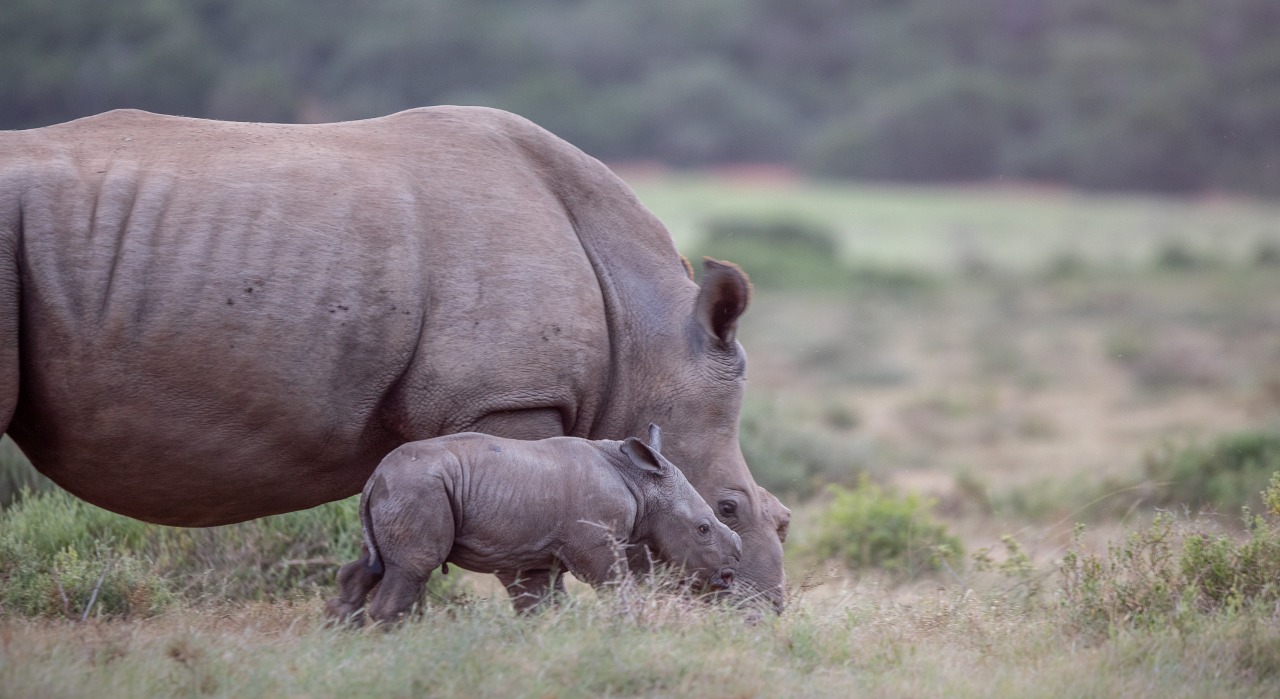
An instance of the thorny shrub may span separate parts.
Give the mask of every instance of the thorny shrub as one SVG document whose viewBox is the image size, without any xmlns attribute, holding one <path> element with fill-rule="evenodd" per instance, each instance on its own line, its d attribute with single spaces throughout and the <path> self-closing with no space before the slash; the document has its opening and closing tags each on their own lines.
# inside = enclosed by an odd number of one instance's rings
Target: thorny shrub
<svg viewBox="0 0 1280 699">
<path fill-rule="evenodd" d="M 1265 513 L 1258 515 L 1244 509 L 1245 533 L 1241 536 L 1219 529 L 1210 520 L 1181 518 L 1162 512 L 1147 528 L 1131 533 L 1121 542 L 1111 545 L 1105 555 L 1083 552 L 1079 541 L 1083 527 L 1077 527 L 1076 539 L 1061 562 L 1061 607 L 1072 624 L 1083 631 L 1105 635 L 1117 627 L 1147 628 L 1193 618 L 1196 614 L 1280 603 L 1280 473 L 1275 473 L 1263 495 Z"/>
</svg>

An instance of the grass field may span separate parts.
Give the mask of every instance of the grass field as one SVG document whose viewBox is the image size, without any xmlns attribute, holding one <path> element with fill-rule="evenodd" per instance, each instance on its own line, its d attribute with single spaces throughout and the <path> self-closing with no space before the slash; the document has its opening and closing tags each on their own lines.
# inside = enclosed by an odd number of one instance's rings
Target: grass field
<svg viewBox="0 0 1280 699">
<path fill-rule="evenodd" d="M 1280 244 L 1280 204 L 1221 197 L 1205 197 L 1191 200 L 1128 195 L 1086 194 L 1063 189 L 998 183 L 960 187 L 866 185 L 853 187 L 845 183 L 800 181 L 783 174 L 753 178 L 751 170 L 737 176 L 643 172 L 622 169 L 642 200 L 665 222 L 682 249 L 697 245 L 706 220 L 720 216 L 755 217 L 793 216 L 827 225 L 835 231 L 844 259 L 862 264 L 951 269 L 976 255 L 1004 269 L 1036 272 L 1065 256 L 1077 256 L 1090 263 L 1131 269 L 1147 262 L 1162 245 L 1187 245 L 1194 251 L 1228 260 L 1244 260 L 1256 253 L 1260 243 Z"/>
<path fill-rule="evenodd" d="M 741 333 L 750 356 L 742 441 L 756 477 L 796 511 L 786 555 L 793 596 L 788 614 L 764 619 L 631 587 L 600 598 L 577 584 L 567 609 L 529 619 L 513 618 L 490 579 L 453 573 L 421 619 L 389 633 L 324 628 L 320 612 L 332 572 L 355 544 L 351 502 L 217 531 L 177 532 L 120 521 L 70 502 L 28 476 L 11 445 L 0 444 L 0 505 L 23 483 L 43 490 L 0 512 L 0 696 L 479 696 L 1270 697 L 1280 677 L 1280 505 L 1261 496 L 1280 455 L 1280 205 L 1219 197 L 1194 200 L 1107 196 L 1022 187 L 906 188 L 804 182 L 779 173 L 657 174 L 638 170 L 626 174 L 692 258 L 705 253 L 742 261 L 758 285 Z M 80 620 L 100 574 L 104 598 Z M 1264 518 L 1244 523 L 1242 504 Z"/>
</svg>

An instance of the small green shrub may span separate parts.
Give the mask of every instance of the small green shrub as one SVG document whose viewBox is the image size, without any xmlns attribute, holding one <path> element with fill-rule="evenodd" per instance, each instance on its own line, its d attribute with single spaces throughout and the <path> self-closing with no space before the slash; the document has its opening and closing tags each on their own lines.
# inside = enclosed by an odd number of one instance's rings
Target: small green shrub
<svg viewBox="0 0 1280 699">
<path fill-rule="evenodd" d="M 1211 266 L 1212 262 L 1207 256 L 1190 248 L 1185 242 L 1171 240 L 1163 243 L 1158 249 L 1155 254 L 1154 264 L 1157 269 L 1165 271 L 1177 271 L 1177 272 L 1198 270 Z"/>
<path fill-rule="evenodd" d="M 1256 511 L 1262 509 L 1261 494 L 1272 474 L 1280 470 L 1280 433 L 1269 431 L 1245 431 L 1223 436 L 1209 444 L 1182 446 L 1168 445 L 1147 455 L 1144 465 L 1146 476 L 1157 485 L 1157 505 L 1170 506 L 1185 506 L 1195 509 L 1215 507 L 1225 511 L 1236 511 L 1246 506 Z"/>
<path fill-rule="evenodd" d="M 1156 627 L 1200 614 L 1280 603 L 1280 473 L 1274 474 L 1263 498 L 1268 509 L 1262 516 L 1245 512 L 1246 532 L 1244 538 L 1217 530 L 1206 520 L 1178 519 L 1166 513 L 1159 514 L 1150 526 L 1128 535 L 1122 543 L 1112 545 L 1104 555 L 1083 552 L 1079 541 L 1083 528 L 1078 525 L 1075 541 L 1061 562 L 1062 588 L 1061 604 L 1071 623 L 1083 630 L 1103 635 L 1118 627 Z"/>
<path fill-rule="evenodd" d="M 29 557 L 9 561 L 0 577 L 4 582 L 4 591 L 0 595 L 0 610 L 28 615 L 66 616 L 72 618 L 82 618 L 91 614 L 104 614 L 112 616 L 149 615 L 162 610 L 175 600 L 172 582 L 159 574 L 151 562 L 133 554 L 116 551 L 107 543 L 99 543 L 85 554 L 73 547 L 64 548 L 48 558 Z"/>
<path fill-rule="evenodd" d="M 1253 264 L 1258 267 L 1271 268 L 1280 266 L 1280 243 L 1273 241 L 1260 241 L 1255 247 L 1252 258 Z"/>
<path fill-rule="evenodd" d="M 94 612 L 111 615 L 146 614 L 160 610 L 174 599 L 169 584 L 142 551 L 157 548 L 149 530 L 156 529 L 163 536 L 163 529 L 100 509 L 59 490 L 36 493 L 25 489 L 12 506 L 0 513 L 0 610 L 29 615 L 83 615 L 94 597 Z"/>
<path fill-rule="evenodd" d="M 6 507 L 15 501 L 23 489 L 46 490 L 53 488 L 52 483 L 33 468 L 17 446 L 7 437 L 0 436 L 0 508 Z"/>
<path fill-rule="evenodd" d="M 817 533 L 814 539 L 814 552 L 823 557 L 836 559 L 853 570 L 880 568 L 896 575 L 911 577 L 942 568 L 945 563 L 958 559 L 963 553 L 959 540 L 948 533 L 946 526 L 934 520 L 929 512 L 932 504 L 913 494 L 898 496 L 887 492 L 864 476 L 854 489 L 833 485 L 828 487 L 832 500 L 816 524 Z"/>
</svg>

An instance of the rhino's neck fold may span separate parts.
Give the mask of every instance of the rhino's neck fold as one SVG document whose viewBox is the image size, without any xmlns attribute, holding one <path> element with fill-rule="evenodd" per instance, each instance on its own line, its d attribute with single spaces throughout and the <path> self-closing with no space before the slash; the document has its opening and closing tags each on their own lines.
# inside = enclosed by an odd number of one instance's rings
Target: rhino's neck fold
<svg viewBox="0 0 1280 699">
<path fill-rule="evenodd" d="M 561 143 L 547 140 L 545 132 L 513 135 L 517 143 L 548 177 L 546 183 L 559 199 L 594 270 L 601 289 L 610 345 L 608 383 L 598 394 L 603 402 L 581 412 L 574 434 L 585 432 L 592 439 L 638 436 L 650 417 L 644 414 L 654 387 L 639 384 L 639 376 L 651 381 L 661 380 L 637 369 L 636 364 L 659 366 L 658 355 L 683 339 L 686 317 L 690 315 L 697 288 L 689 277 L 670 236 L 661 222 L 639 202 L 632 190 L 601 162 Z"/>
</svg>

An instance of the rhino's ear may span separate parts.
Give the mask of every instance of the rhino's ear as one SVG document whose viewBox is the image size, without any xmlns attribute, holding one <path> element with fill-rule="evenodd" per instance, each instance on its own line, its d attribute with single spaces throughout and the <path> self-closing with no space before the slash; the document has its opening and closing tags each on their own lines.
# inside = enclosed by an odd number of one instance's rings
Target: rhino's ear
<svg viewBox="0 0 1280 699">
<path fill-rule="evenodd" d="M 696 304 L 695 314 L 700 325 L 715 341 L 722 350 L 731 347 L 736 337 L 738 320 L 745 310 L 750 299 L 752 288 L 747 276 L 738 266 L 704 257 L 704 271 Z"/>
<path fill-rule="evenodd" d="M 633 437 L 628 437 L 620 447 L 623 454 L 639 469 L 657 475 L 663 475 L 666 471 L 663 460 L 656 450 Z"/>
<path fill-rule="evenodd" d="M 657 424 L 651 422 L 648 427 L 648 444 L 655 452 L 661 452 L 661 429 Z"/>
</svg>

